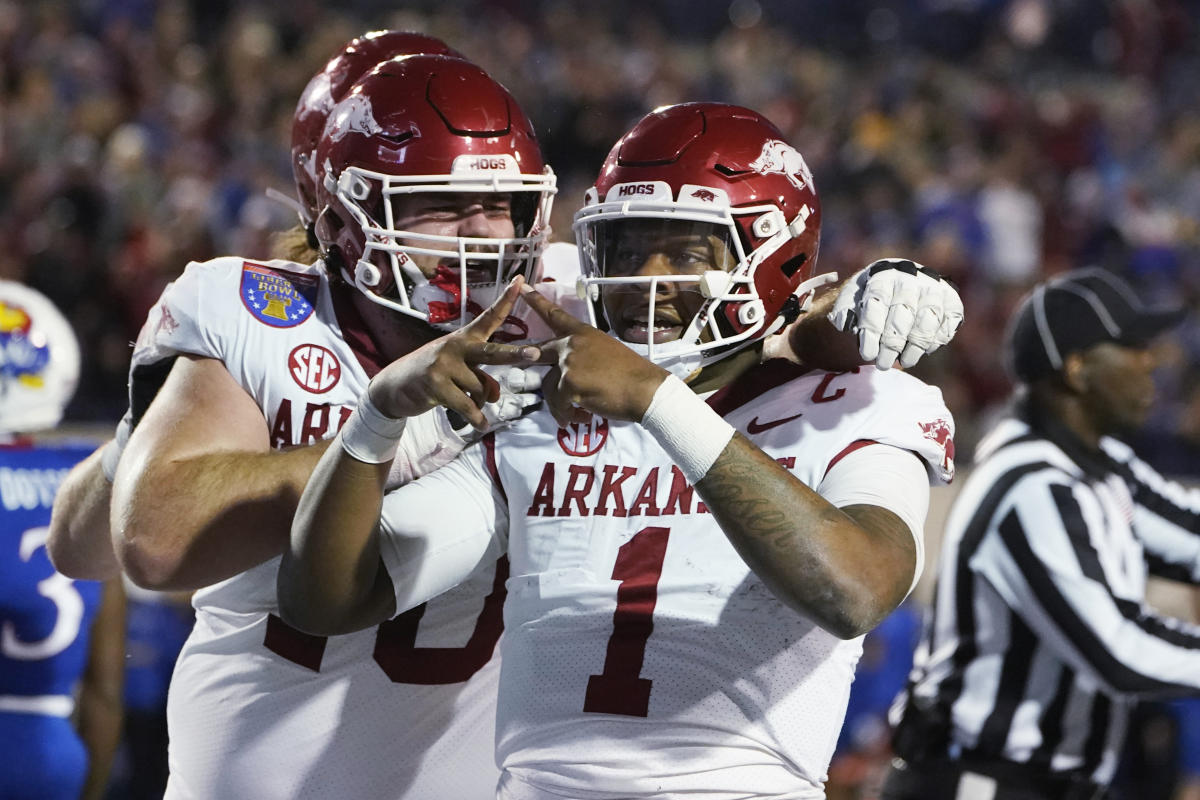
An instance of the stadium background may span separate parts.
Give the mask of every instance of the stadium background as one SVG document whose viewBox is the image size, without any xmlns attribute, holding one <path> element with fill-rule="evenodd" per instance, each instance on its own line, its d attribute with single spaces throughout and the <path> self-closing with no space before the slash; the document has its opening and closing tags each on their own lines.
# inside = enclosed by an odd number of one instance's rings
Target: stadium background
<svg viewBox="0 0 1200 800">
<path fill-rule="evenodd" d="M 657 105 L 701 98 L 753 106 L 777 122 L 814 171 L 825 214 L 819 268 L 846 274 L 880 256 L 907 255 L 953 278 L 963 294 L 968 317 L 952 346 L 919 364 L 916 373 L 941 387 L 958 422 L 958 462 L 966 468 L 979 433 L 1001 411 L 1009 389 L 999 346 L 1006 316 L 1031 282 L 1067 269 L 1096 263 L 1119 271 L 1153 300 L 1200 305 L 1200 2 L 1189 0 L 544 0 L 273 2 L 246 0 L 0 0 L 0 277 L 27 282 L 50 296 L 73 322 L 85 352 L 84 378 L 68 413 L 69 431 L 105 435 L 124 409 L 129 347 L 150 304 L 187 262 L 227 254 L 266 258 L 272 232 L 291 226 L 294 214 L 263 194 L 269 186 L 290 194 L 289 129 L 299 90 L 344 41 L 371 28 L 400 28 L 435 34 L 480 64 L 510 89 L 529 112 L 560 182 L 553 238 L 570 240 L 570 219 L 610 145 L 636 118 Z M 1200 475 L 1200 313 L 1162 344 L 1159 402 L 1138 451 L 1166 473 L 1194 480 Z M 1154 596 L 1174 612 L 1189 614 L 1192 595 L 1164 590 Z M 941 495 L 928 525 L 934 543 L 948 494 Z"/>
</svg>

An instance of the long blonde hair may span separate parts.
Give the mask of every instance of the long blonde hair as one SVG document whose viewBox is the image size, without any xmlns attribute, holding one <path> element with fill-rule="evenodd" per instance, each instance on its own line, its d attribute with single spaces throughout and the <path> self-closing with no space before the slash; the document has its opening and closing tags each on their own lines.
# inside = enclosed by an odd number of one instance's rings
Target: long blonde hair
<svg viewBox="0 0 1200 800">
<path fill-rule="evenodd" d="M 316 261 L 320 256 L 319 252 L 313 248 L 307 231 L 302 225 L 298 224 L 286 230 L 273 233 L 270 238 L 271 257 L 284 259 L 301 264 L 310 264 Z"/>
</svg>

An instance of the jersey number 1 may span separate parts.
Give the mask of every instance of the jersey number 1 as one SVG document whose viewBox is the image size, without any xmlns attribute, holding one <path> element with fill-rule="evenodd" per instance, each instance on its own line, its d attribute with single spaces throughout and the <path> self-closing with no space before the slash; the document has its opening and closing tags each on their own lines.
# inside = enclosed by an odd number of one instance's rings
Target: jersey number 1
<svg viewBox="0 0 1200 800">
<path fill-rule="evenodd" d="M 583 711 L 647 717 L 652 680 L 639 677 L 649 636 L 653 629 L 653 613 L 657 599 L 657 585 L 662 573 L 670 528 L 655 526 L 643 528 L 619 549 L 611 579 L 620 580 L 612 634 L 609 640 L 603 672 L 589 676 Z"/>
</svg>

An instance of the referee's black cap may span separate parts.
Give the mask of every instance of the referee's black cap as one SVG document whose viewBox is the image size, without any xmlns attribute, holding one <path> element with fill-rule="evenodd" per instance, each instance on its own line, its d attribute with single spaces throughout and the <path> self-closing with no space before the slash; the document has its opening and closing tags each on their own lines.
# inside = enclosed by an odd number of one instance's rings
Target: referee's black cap
<svg viewBox="0 0 1200 800">
<path fill-rule="evenodd" d="M 1186 308 L 1164 309 L 1146 307 L 1128 284 L 1105 269 L 1092 267 L 1069 272 L 1037 285 L 1022 302 L 1009 324 L 1007 337 L 1009 366 L 1014 376 L 1023 383 L 1030 383 L 1061 369 L 1066 355 L 1102 342 L 1112 342 L 1129 346 L 1144 346 L 1157 336 L 1179 323 L 1186 314 Z"/>
</svg>

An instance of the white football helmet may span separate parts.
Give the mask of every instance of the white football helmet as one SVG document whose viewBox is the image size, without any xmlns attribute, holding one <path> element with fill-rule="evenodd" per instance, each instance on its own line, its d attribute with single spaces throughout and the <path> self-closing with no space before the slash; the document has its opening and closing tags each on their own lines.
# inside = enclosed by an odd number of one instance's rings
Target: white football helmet
<svg viewBox="0 0 1200 800">
<path fill-rule="evenodd" d="M 50 300 L 40 293 L 19 283 L 0 280 L 0 432 L 9 434 L 32 432 L 52 428 L 58 424 L 77 386 L 81 362 L 79 346 L 70 324 Z"/>
</svg>

